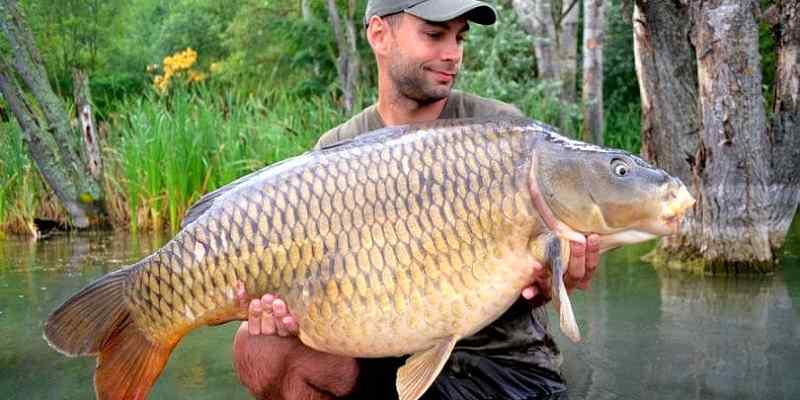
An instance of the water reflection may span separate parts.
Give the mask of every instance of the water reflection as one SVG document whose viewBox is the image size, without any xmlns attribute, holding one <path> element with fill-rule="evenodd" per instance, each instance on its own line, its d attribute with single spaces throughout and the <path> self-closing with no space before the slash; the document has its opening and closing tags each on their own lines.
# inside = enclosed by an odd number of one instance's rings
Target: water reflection
<svg viewBox="0 0 800 400">
<path fill-rule="evenodd" d="M 39 242 L 21 241 L 0 241 L 0 399 L 80 399 L 95 398 L 92 383 L 94 358 L 66 358 L 51 350 L 42 338 L 42 321 L 62 301 L 85 285 L 104 274 L 134 262 L 162 245 L 169 236 L 163 235 L 144 235 L 137 237 L 121 234 L 99 234 L 53 237 Z M 230 345 L 235 325 L 203 330 L 184 339 L 171 358 L 165 372 L 155 387 L 151 399 L 191 398 L 198 399 L 245 399 L 249 398 L 237 383 L 231 368 Z"/>
<path fill-rule="evenodd" d="M 798 280 L 785 280 L 783 271 L 769 277 L 747 278 L 704 277 L 655 269 L 630 258 L 642 254 L 635 249 L 624 254 L 613 253 L 608 256 L 594 291 L 581 297 L 578 314 L 586 319 L 581 321 L 587 337 L 585 344 L 573 345 L 560 340 L 565 354 L 564 372 L 569 380 L 572 397 L 597 399 L 642 398 L 677 399 L 747 399 L 798 398 L 800 394 L 800 378 L 792 372 L 800 361 L 800 322 L 787 286 L 790 281 L 797 288 Z M 799 266 L 794 258 L 787 257 L 786 271 L 794 275 Z"/>
<path fill-rule="evenodd" d="M 591 291 L 574 293 L 573 298 L 584 341 L 576 346 L 555 332 L 564 354 L 564 370 L 572 399 L 745 399 L 800 398 L 800 374 L 794 373 L 800 361 L 800 274 L 800 231 L 789 238 L 783 270 L 771 277 L 738 279 L 703 277 L 653 269 L 639 260 L 652 244 L 623 248 L 605 256 Z M 42 242 L 0 241 L 0 399 L 93 399 L 92 376 L 95 360 L 87 358 L 69 359 L 50 350 L 41 338 L 42 321 L 60 302 L 97 277 L 140 259 L 162 245 L 169 235 L 149 235 L 98 234 L 51 238 Z M 154 399 L 249 399 L 247 394 L 238 384 L 231 368 L 230 346 L 235 324 L 193 331 L 177 348 L 150 397 Z M 551 312 L 552 326 L 557 332 L 556 314 Z"/>
</svg>

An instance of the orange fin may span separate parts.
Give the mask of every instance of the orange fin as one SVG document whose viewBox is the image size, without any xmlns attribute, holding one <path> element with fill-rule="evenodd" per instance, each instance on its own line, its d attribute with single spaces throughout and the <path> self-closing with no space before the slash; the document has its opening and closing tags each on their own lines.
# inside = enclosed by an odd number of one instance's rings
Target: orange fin
<svg viewBox="0 0 800 400">
<path fill-rule="evenodd" d="M 99 355 L 95 375 L 95 388 L 98 399 L 144 399 L 163 369 L 172 350 L 177 343 L 180 335 L 168 343 L 154 343 L 137 327 L 129 311 L 124 297 L 126 281 L 132 268 L 127 268 L 106 275 L 91 284 L 69 299 L 51 314 L 44 325 L 44 337 L 51 347 L 68 356 Z"/>
<path fill-rule="evenodd" d="M 117 400 L 128 399 L 141 400 L 145 399 L 163 370 L 170 355 L 177 341 L 169 344 L 165 343 L 153 343 L 129 320 L 119 326 L 119 331 L 105 344 L 98 358 L 94 381 L 97 399 L 108 400 Z"/>
</svg>

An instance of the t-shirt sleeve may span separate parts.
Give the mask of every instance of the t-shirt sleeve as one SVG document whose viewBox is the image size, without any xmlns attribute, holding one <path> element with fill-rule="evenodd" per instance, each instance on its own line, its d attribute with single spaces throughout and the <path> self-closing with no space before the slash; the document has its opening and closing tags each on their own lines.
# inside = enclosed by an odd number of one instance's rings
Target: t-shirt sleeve
<svg viewBox="0 0 800 400">
<path fill-rule="evenodd" d="M 373 111 L 373 107 L 370 107 L 357 114 L 347 121 L 329 130 L 319 137 L 314 149 L 318 149 L 333 144 L 340 141 L 353 138 L 361 134 L 377 128 L 377 127 L 371 129 L 369 121 L 370 115 Z"/>
</svg>

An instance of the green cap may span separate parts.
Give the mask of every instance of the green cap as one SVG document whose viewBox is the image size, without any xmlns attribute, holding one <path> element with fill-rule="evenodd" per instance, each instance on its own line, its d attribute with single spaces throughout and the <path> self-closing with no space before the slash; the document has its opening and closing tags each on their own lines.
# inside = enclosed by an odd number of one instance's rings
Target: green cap
<svg viewBox="0 0 800 400">
<path fill-rule="evenodd" d="M 492 6 L 484 2 L 475 0 L 369 0 L 366 9 L 364 22 L 367 26 L 372 16 L 384 16 L 401 12 L 405 12 L 430 22 L 444 22 L 465 15 L 468 20 L 484 25 L 492 25 L 496 20 L 496 11 Z"/>
</svg>

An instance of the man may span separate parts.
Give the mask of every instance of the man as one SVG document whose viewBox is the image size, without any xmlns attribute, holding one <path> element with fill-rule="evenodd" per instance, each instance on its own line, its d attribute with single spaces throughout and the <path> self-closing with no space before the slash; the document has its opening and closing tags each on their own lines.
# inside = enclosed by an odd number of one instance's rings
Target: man
<svg viewBox="0 0 800 400">
<path fill-rule="evenodd" d="M 383 127 L 448 118 L 503 116 L 522 116 L 521 112 L 511 105 L 452 90 L 461 65 L 463 52 L 462 43 L 471 22 L 488 25 L 496 21 L 495 9 L 485 3 L 473 0 L 369 0 L 365 17 L 366 35 L 378 63 L 378 101 L 343 124 L 324 134 L 317 144 L 321 147 Z M 249 303 L 249 321 L 243 323 L 236 336 L 234 346 L 235 367 L 243 384 L 257 397 L 275 399 L 324 399 L 346 396 L 352 399 L 396 399 L 395 374 L 405 358 L 358 360 L 317 352 L 303 345 L 294 337 L 299 327 L 281 300 L 268 295 Z M 539 264 L 531 268 L 535 283 L 524 290 L 521 298 L 499 319 L 473 336 L 459 341 L 439 377 L 423 398 L 428 399 L 520 399 L 546 398 L 566 391 L 558 372 L 560 357 L 551 336 L 547 333 L 545 311 L 541 306 L 549 294 L 549 273 Z M 596 266 L 598 253 L 596 237 L 587 238 L 588 252 L 580 244 L 575 244 L 566 279 L 570 286 L 586 286 Z"/>
</svg>

